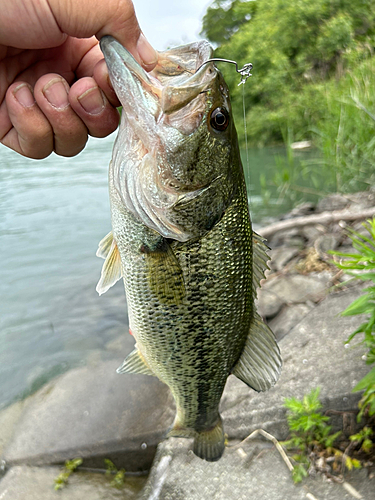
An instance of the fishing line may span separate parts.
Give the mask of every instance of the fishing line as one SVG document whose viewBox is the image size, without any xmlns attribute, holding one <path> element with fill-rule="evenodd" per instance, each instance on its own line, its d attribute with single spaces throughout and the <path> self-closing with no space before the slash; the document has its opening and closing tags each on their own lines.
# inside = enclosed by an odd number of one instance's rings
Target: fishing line
<svg viewBox="0 0 375 500">
<path fill-rule="evenodd" d="M 247 185 L 248 195 L 249 209 L 251 214 L 251 179 L 250 172 L 249 159 L 248 148 L 247 131 L 246 116 L 245 99 L 245 95 L 244 86 L 242 87 L 243 109 L 244 133 L 245 138 L 246 160 L 245 181 L 247 180 L 246 185 Z"/>
</svg>

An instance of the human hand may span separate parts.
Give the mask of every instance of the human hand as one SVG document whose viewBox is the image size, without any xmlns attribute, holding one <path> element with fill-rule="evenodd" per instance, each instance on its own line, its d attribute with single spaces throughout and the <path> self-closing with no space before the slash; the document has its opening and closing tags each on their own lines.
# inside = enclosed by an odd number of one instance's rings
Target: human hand
<svg viewBox="0 0 375 500">
<path fill-rule="evenodd" d="M 107 69 L 97 41 L 103 36 L 109 34 L 117 38 L 149 72 L 156 64 L 157 54 L 144 37 L 139 27 L 131 0 L 11 0 L 0 0 L 0 142 L 25 156 L 37 159 L 46 157 L 53 151 L 62 156 L 74 156 L 84 148 L 89 134 L 96 137 L 105 137 L 117 128 L 119 117 L 116 107 L 120 104 L 110 84 Z"/>
</svg>

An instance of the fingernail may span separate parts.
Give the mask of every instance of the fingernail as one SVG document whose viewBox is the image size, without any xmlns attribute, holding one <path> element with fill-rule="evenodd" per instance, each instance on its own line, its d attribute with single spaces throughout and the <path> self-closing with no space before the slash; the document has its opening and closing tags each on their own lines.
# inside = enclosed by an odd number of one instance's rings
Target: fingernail
<svg viewBox="0 0 375 500">
<path fill-rule="evenodd" d="M 69 106 L 68 94 L 68 90 L 65 85 L 63 81 L 59 78 L 53 79 L 44 86 L 42 91 L 44 95 L 48 101 L 54 108 L 59 109 L 63 109 Z"/>
<path fill-rule="evenodd" d="M 140 57 L 142 61 L 145 65 L 151 65 L 156 63 L 158 59 L 158 55 L 154 48 L 153 48 L 142 33 L 141 34 L 137 43 L 137 50 Z"/>
<path fill-rule="evenodd" d="M 24 83 L 17 86 L 13 92 L 14 96 L 17 100 L 22 106 L 27 108 L 31 107 L 35 104 L 35 100 L 32 92 L 31 89 L 28 84 Z"/>
<path fill-rule="evenodd" d="M 85 111 L 88 113 L 95 115 L 99 114 L 103 109 L 105 105 L 102 94 L 98 87 L 94 87 L 89 89 L 78 97 L 78 100 Z"/>
</svg>

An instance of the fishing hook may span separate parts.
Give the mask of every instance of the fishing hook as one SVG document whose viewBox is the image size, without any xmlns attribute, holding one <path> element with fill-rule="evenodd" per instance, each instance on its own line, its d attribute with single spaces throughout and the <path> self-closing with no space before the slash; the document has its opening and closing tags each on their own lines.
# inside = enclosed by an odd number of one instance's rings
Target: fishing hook
<svg viewBox="0 0 375 500">
<path fill-rule="evenodd" d="M 243 66 L 243 68 L 239 69 L 238 70 L 238 65 L 236 61 L 229 60 L 220 58 L 212 58 L 202 63 L 196 71 L 196 72 L 204 65 L 211 62 L 224 62 L 228 63 L 235 64 L 237 73 L 241 74 L 241 80 L 238 86 L 242 85 L 240 84 L 245 84 L 246 80 L 253 75 L 249 72 L 251 71 L 253 67 L 252 63 L 248 63 Z"/>
</svg>

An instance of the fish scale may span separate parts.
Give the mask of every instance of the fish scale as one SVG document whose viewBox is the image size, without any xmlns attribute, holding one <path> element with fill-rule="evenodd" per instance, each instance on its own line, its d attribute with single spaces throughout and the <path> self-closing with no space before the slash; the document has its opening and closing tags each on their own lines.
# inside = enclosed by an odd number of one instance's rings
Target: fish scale
<svg viewBox="0 0 375 500">
<path fill-rule="evenodd" d="M 184 79 L 178 72 L 187 56 L 190 66 L 196 53 L 197 65 L 211 56 L 205 41 L 162 53 L 154 71 L 148 76 L 126 50 L 111 37 L 104 37 L 101 43 L 114 87 L 123 105 L 123 114 L 109 172 L 112 230 L 99 244 L 98 255 L 106 259 L 97 289 L 102 294 L 119 279 L 123 277 L 128 305 L 130 329 L 136 340 L 136 346 L 119 369 L 119 373 L 141 373 L 155 376 L 170 387 L 178 410 L 169 436 L 194 437 L 194 452 L 200 457 L 210 461 L 218 460 L 224 451 L 224 431 L 218 408 L 227 378 L 232 373 L 257 391 L 267 390 L 275 384 L 281 369 L 280 354 L 273 335 L 255 311 L 254 298 L 268 258 L 261 238 L 252 231 L 243 172 L 234 124 L 232 120 L 227 88 L 221 75 L 214 66 L 198 70 L 193 76 L 191 69 Z M 126 90 L 143 96 L 135 115 L 140 123 L 134 124 L 133 114 L 138 101 L 128 104 Z M 216 130 L 212 117 L 213 109 L 221 114 Z M 173 99 L 173 106 L 168 104 L 168 98 Z M 179 108 L 179 91 L 182 100 Z"/>
</svg>

